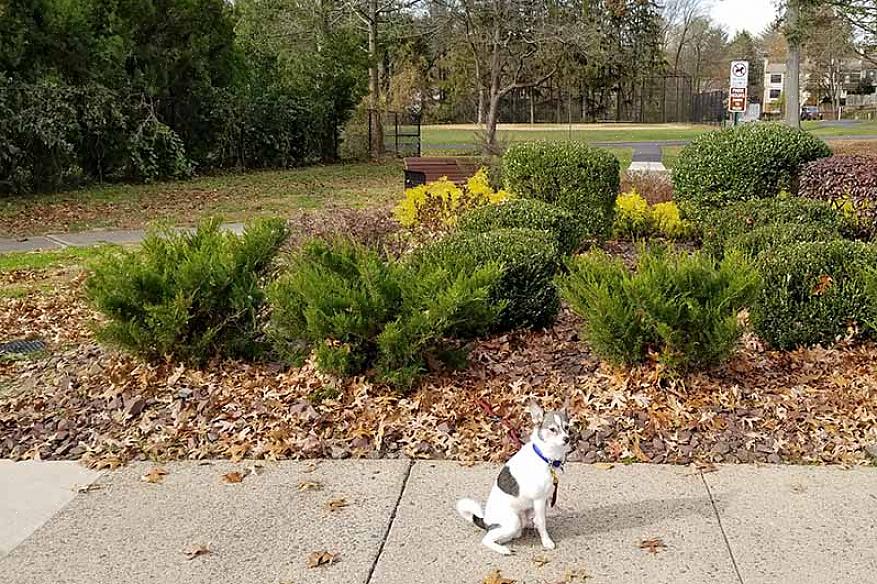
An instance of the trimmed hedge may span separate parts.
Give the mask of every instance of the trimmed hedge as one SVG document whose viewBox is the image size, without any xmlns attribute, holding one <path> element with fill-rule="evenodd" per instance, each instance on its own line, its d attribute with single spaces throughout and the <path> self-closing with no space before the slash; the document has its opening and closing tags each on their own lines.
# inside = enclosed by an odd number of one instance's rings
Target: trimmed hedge
<svg viewBox="0 0 877 584">
<path fill-rule="evenodd" d="M 610 234 L 613 222 L 615 199 L 619 191 L 620 177 L 620 162 L 610 152 L 574 142 L 536 142 L 513 144 L 503 156 L 503 176 L 506 188 L 519 197 L 536 199 L 568 209 L 574 213 L 581 227 L 583 236 L 603 238 Z"/>
<path fill-rule="evenodd" d="M 674 198 L 686 214 L 697 220 L 702 220 L 708 211 L 742 200 L 776 197 L 783 189 L 796 194 L 798 173 L 801 165 L 831 155 L 829 147 L 821 140 L 804 131 L 773 123 L 752 123 L 718 131 L 708 132 L 697 137 L 681 152 L 672 173 L 675 190 Z"/>
<path fill-rule="evenodd" d="M 875 301 L 867 292 L 866 271 L 877 262 L 877 248 L 863 242 L 841 241 L 799 243 L 778 247 L 762 255 L 760 265 L 763 286 L 751 310 L 752 324 L 757 334 L 772 348 L 786 349 L 823 343 L 831 343 L 847 334 L 851 325 L 862 325 L 873 320 Z"/>
<path fill-rule="evenodd" d="M 820 227 L 829 232 L 843 233 L 848 230 L 848 222 L 839 211 L 827 203 L 798 197 L 779 197 L 781 198 L 759 199 L 737 202 L 709 214 L 708 225 L 703 226 L 703 240 L 705 249 L 716 255 L 721 255 L 727 242 L 736 239 L 761 227 L 778 225 L 803 224 Z"/>
<path fill-rule="evenodd" d="M 870 238 L 877 236 L 877 156 L 870 155 L 837 155 L 811 162 L 803 166 L 801 171 L 799 192 L 800 196 L 831 202 L 835 207 L 843 209 L 852 216 L 859 232 L 864 236 Z"/>
<path fill-rule="evenodd" d="M 491 289 L 491 298 L 494 303 L 504 302 L 505 306 L 495 326 L 496 330 L 511 330 L 519 328 L 542 328 L 553 322 L 559 309 L 559 299 L 553 278 L 560 268 L 560 260 L 554 238 L 545 232 L 525 229 L 505 229 L 479 233 L 457 232 L 421 248 L 411 258 L 417 264 L 425 262 L 441 266 L 454 271 L 470 271 L 481 265 L 498 262 L 502 267 L 502 275 Z"/>
<path fill-rule="evenodd" d="M 833 241 L 843 239 L 838 231 L 819 224 L 811 223 L 789 223 L 787 224 L 774 224 L 762 225 L 732 238 L 725 243 L 725 251 L 738 251 L 748 258 L 753 259 L 758 258 L 762 253 L 784 245 L 803 242 L 822 242 Z"/>
<path fill-rule="evenodd" d="M 500 229 L 515 228 L 530 229 L 547 232 L 554 237 L 559 252 L 565 255 L 573 253 L 580 245 L 582 238 L 576 217 L 569 211 L 543 201 L 528 199 L 511 199 L 497 204 L 493 204 L 473 210 L 462 217 L 458 225 L 461 231 L 479 233 Z"/>
</svg>

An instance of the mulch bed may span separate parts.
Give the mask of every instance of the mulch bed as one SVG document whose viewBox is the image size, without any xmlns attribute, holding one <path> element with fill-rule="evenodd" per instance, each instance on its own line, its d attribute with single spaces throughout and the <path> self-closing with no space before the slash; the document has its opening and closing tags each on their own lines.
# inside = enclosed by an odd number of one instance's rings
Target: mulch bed
<svg viewBox="0 0 877 584">
<path fill-rule="evenodd" d="M 97 346 L 87 325 L 93 314 L 81 299 L 78 278 L 53 293 L 34 292 L 21 299 L 0 299 L 0 329 L 11 337 L 40 336 L 52 346 L 49 356 L 33 361 L 0 362 L 0 459 L 81 459 L 94 468 L 109 468 L 140 459 L 406 457 L 500 461 L 509 456 L 528 432 L 524 403 L 533 396 L 549 406 L 571 397 L 573 418 L 580 428 L 574 460 L 675 463 L 720 462 L 866 463 L 865 447 L 877 442 L 877 345 L 778 352 L 765 351 L 756 339 L 748 337 L 736 358 L 715 371 L 673 380 L 653 365 L 626 372 L 602 365 L 579 338 L 579 322 L 567 312 L 547 331 L 516 333 L 475 343 L 469 369 L 461 372 L 435 372 L 416 390 L 404 396 L 363 380 L 339 381 L 317 373 L 311 364 L 288 370 L 276 365 L 221 362 L 196 370 L 170 363 L 152 364 Z"/>
</svg>

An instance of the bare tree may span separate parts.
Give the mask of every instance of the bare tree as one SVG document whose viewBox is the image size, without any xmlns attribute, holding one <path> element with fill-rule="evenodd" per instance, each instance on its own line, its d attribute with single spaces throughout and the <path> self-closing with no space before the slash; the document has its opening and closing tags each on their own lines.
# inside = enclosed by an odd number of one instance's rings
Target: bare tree
<svg viewBox="0 0 877 584">
<path fill-rule="evenodd" d="M 441 2 L 455 18 L 466 42 L 470 48 L 475 66 L 475 82 L 478 88 L 479 108 L 479 121 L 483 120 L 485 127 L 485 151 L 495 152 L 497 148 L 496 128 L 498 123 L 501 100 L 512 91 L 540 87 L 556 74 L 569 51 L 589 41 L 582 32 L 585 23 L 574 3 L 521 0 L 434 0 Z"/>
<path fill-rule="evenodd" d="M 673 46 L 673 74 L 678 74 L 681 58 L 684 50 L 693 40 L 693 27 L 697 19 L 705 16 L 707 3 L 703 0 L 667 0 L 661 8 L 661 12 L 664 25 L 662 33 L 666 52 Z"/>
<path fill-rule="evenodd" d="M 369 108 L 375 112 L 381 112 L 381 69 L 383 61 L 380 51 L 380 35 L 381 26 L 390 15 L 416 6 L 422 0 L 344 0 L 346 8 L 362 22 L 367 34 L 367 49 L 369 61 L 368 75 L 369 81 Z M 381 155 L 383 151 L 383 131 L 380 115 L 370 116 L 370 127 L 371 141 L 370 148 L 373 158 Z"/>
</svg>

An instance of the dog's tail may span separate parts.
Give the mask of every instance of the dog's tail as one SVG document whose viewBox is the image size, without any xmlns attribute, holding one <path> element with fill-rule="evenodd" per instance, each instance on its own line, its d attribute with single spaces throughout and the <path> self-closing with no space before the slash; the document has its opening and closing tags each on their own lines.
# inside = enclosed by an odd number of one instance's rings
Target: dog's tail
<svg viewBox="0 0 877 584">
<path fill-rule="evenodd" d="M 457 501 L 456 507 L 457 511 L 465 520 L 470 522 L 481 529 L 487 530 L 488 528 L 483 519 L 484 513 L 480 504 L 473 500 L 468 498 L 464 498 Z"/>
</svg>

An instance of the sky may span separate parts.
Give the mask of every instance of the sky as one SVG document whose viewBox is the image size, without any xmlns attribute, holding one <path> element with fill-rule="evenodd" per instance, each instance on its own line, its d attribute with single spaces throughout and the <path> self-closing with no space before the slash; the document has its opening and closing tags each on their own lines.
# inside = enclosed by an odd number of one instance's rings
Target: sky
<svg viewBox="0 0 877 584">
<path fill-rule="evenodd" d="M 711 9 L 711 14 L 714 20 L 728 30 L 731 36 L 741 30 L 746 30 L 755 35 L 760 33 L 774 20 L 776 13 L 774 0 L 715 0 Z"/>
</svg>

